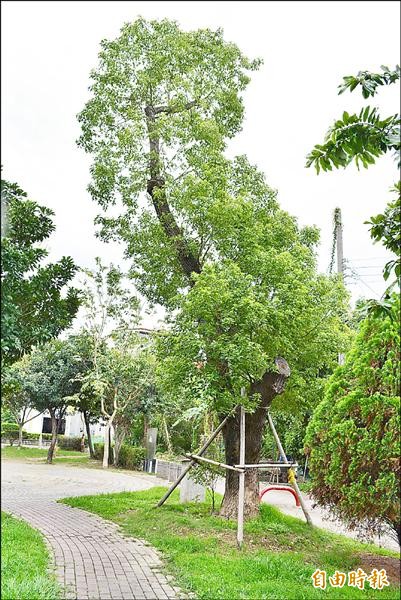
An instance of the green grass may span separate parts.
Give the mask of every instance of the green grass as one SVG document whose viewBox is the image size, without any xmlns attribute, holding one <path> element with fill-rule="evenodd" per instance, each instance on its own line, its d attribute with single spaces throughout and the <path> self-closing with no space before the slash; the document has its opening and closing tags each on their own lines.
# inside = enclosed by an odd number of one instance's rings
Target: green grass
<svg viewBox="0 0 401 600">
<path fill-rule="evenodd" d="M 48 572 L 49 562 L 49 554 L 44 541 L 40 533 L 21 520 L 15 518 L 2 511 L 1 516 L 1 596 L 2 600 L 54 600 L 61 597 L 61 590 L 53 574 Z"/>
<path fill-rule="evenodd" d="M 179 504 L 177 491 L 160 509 L 153 508 L 164 492 L 165 488 L 154 488 L 141 492 L 129 492 L 63 499 L 66 504 L 93 512 L 118 524 L 126 534 L 144 539 L 163 552 L 168 570 L 173 574 L 181 587 L 195 593 L 200 600 L 225 599 L 268 599 L 361 598 L 399 599 L 399 588 L 392 586 L 381 591 L 371 589 L 367 582 L 365 592 L 350 587 L 336 588 L 328 587 L 325 591 L 313 589 L 311 576 L 316 568 L 325 569 L 331 576 L 336 569 L 347 572 L 360 566 L 370 574 L 370 570 L 361 560 L 372 554 L 380 561 L 391 561 L 394 567 L 396 553 L 356 542 L 348 538 L 315 528 L 311 529 L 300 520 L 283 514 L 269 505 L 262 505 L 260 517 L 245 524 L 245 543 L 241 552 L 236 549 L 236 523 L 210 514 L 210 508 L 207 503 Z"/>
<path fill-rule="evenodd" d="M 22 447 L 6 446 L 1 449 L 1 457 L 8 459 L 20 459 L 41 458 L 45 461 L 48 450 L 47 448 L 39 449 L 41 448 Z M 72 461 L 77 462 L 77 460 L 84 462 L 88 462 L 89 458 L 89 454 L 84 454 L 78 451 L 74 451 L 64 450 L 59 448 L 53 460 L 55 463 Z"/>
</svg>

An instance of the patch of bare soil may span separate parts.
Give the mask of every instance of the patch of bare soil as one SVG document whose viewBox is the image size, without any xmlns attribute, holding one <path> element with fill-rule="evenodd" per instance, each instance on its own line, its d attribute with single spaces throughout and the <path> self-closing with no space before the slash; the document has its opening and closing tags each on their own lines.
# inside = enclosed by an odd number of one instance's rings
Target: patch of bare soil
<svg viewBox="0 0 401 600">
<path fill-rule="evenodd" d="M 362 554 L 357 556 L 358 562 L 358 567 L 362 568 L 368 575 L 374 569 L 380 570 L 385 569 L 389 583 L 393 585 L 400 585 L 400 559 L 393 557 L 369 554 Z"/>
</svg>

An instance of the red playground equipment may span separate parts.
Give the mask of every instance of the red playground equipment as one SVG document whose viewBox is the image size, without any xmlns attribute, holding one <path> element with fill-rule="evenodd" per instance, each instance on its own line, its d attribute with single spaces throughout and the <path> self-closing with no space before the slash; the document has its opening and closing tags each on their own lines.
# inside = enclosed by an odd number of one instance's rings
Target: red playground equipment
<svg viewBox="0 0 401 600">
<path fill-rule="evenodd" d="M 279 486 L 269 486 L 261 491 L 259 495 L 259 499 L 262 500 L 263 496 L 268 492 L 272 490 L 285 491 L 290 492 L 294 497 L 296 502 L 296 506 L 299 507 L 300 506 L 300 502 L 297 494 L 293 488 L 289 486 L 285 486 L 281 485 Z"/>
</svg>

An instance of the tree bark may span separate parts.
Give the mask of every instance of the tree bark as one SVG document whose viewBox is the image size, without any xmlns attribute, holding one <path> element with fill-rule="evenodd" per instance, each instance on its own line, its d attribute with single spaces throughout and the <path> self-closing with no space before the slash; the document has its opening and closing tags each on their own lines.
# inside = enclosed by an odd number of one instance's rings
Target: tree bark
<svg viewBox="0 0 401 600">
<path fill-rule="evenodd" d="M 169 433 L 166 419 L 164 415 L 162 417 L 162 423 L 164 436 L 166 443 L 167 448 L 167 452 L 171 455 L 173 454 L 173 448 L 171 442 L 170 434 Z"/>
<path fill-rule="evenodd" d="M 103 465 L 102 463 L 103 468 L 108 468 L 109 464 L 109 436 L 111 425 L 110 421 L 108 421 L 105 427 L 104 434 L 104 442 L 103 461 Z"/>
<path fill-rule="evenodd" d="M 95 457 L 94 449 L 93 447 L 93 443 L 90 430 L 90 423 L 89 412 L 87 411 L 83 411 L 83 413 L 85 424 L 88 442 L 90 456 L 93 460 Z"/>
<path fill-rule="evenodd" d="M 24 423 L 18 423 L 19 427 L 18 447 L 20 448 L 22 447 L 23 431 L 23 427 Z"/>
<path fill-rule="evenodd" d="M 49 411 L 51 416 L 52 430 L 52 437 L 47 456 L 46 463 L 51 464 L 53 460 L 54 452 L 57 441 L 58 425 L 56 417 L 55 410 L 54 409 L 50 409 Z"/>
<path fill-rule="evenodd" d="M 245 443 L 245 462 L 249 464 L 259 463 L 263 434 L 267 417 L 267 410 L 275 396 L 281 393 L 284 389 L 286 380 L 290 373 L 287 363 L 282 359 L 276 359 L 276 364 L 281 372 L 275 372 L 267 371 L 260 381 L 254 382 L 250 388 L 250 395 L 257 393 L 260 394 L 260 403 L 255 412 L 246 414 Z M 222 432 L 225 446 L 225 462 L 229 465 L 239 464 L 239 420 L 240 410 L 238 406 L 235 414 L 228 420 Z M 239 478 L 237 472 L 226 470 L 225 492 L 219 514 L 227 518 L 237 518 Z M 247 469 L 245 475 L 244 518 L 251 518 L 257 515 L 259 511 L 259 485 L 257 469 Z"/>
<path fill-rule="evenodd" d="M 117 426 L 119 425 L 115 423 L 114 449 L 114 466 L 117 467 L 118 465 L 120 450 L 126 436 L 126 431 L 124 427 L 122 426 Z"/>
<path fill-rule="evenodd" d="M 103 462 L 102 464 L 103 468 L 107 468 L 111 463 L 110 459 L 111 455 L 111 429 L 116 412 L 115 410 L 112 415 L 108 420 L 104 432 L 104 443 Z"/>
<path fill-rule="evenodd" d="M 160 141 L 156 126 L 156 115 L 162 111 L 150 106 L 146 106 L 145 111 L 147 120 L 147 124 L 149 143 L 149 165 L 150 177 L 147 182 L 147 191 L 152 200 L 153 205 L 158 219 L 166 235 L 172 243 L 175 249 L 178 261 L 185 276 L 189 279 L 189 283 L 192 284 L 191 277 L 192 273 L 201 273 L 201 265 L 197 256 L 192 252 L 181 228 L 178 224 L 171 210 L 166 196 L 165 185 L 165 181 L 161 173 Z"/>
</svg>

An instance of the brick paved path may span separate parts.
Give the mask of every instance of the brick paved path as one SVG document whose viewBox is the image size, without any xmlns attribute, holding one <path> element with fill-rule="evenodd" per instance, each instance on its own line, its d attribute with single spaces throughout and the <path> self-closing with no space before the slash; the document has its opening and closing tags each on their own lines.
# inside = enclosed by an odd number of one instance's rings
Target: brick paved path
<svg viewBox="0 0 401 600">
<path fill-rule="evenodd" d="M 109 471 L 57 465 L 31 464 L 2 460 L 2 509 L 24 519 L 43 533 L 53 553 L 56 573 L 65 590 L 65 598 L 83 600 L 166 599 L 184 597 L 181 593 L 161 571 L 162 563 L 156 551 L 141 540 L 123 537 L 116 525 L 79 509 L 56 503 L 55 499 L 63 497 L 121 491 L 148 489 L 154 485 L 165 485 L 164 481 L 145 475 L 134 475 Z"/>
</svg>

